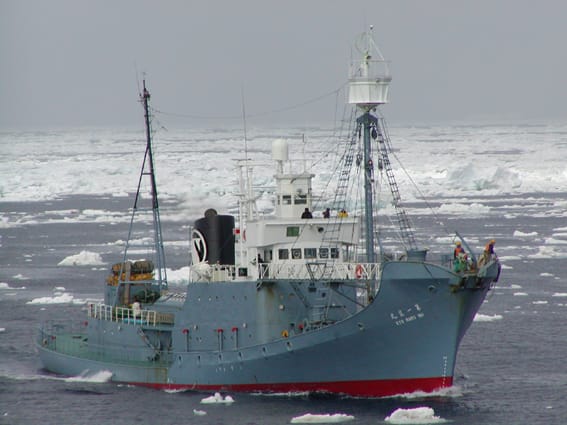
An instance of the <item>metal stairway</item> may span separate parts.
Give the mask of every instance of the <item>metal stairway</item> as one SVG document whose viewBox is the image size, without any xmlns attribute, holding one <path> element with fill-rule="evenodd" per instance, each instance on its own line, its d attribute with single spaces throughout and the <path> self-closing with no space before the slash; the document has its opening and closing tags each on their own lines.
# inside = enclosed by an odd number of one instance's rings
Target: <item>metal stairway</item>
<svg viewBox="0 0 567 425">
<path fill-rule="evenodd" d="M 357 145 L 356 136 L 358 129 L 353 132 L 349 139 L 343 142 L 346 146 L 338 168 L 338 178 L 337 185 L 334 197 L 330 207 L 332 211 L 336 212 L 347 208 L 346 201 L 348 197 L 349 185 L 351 178 L 353 163 L 356 155 L 355 152 Z M 329 257 L 323 260 L 325 265 L 322 269 L 318 268 L 317 272 L 320 272 L 321 276 L 312 276 L 312 278 L 330 278 L 333 270 L 332 264 L 335 260 L 330 256 L 330 248 L 337 247 L 340 233 L 342 219 L 336 213 L 330 217 L 321 242 L 321 247 L 329 249 Z"/>
<path fill-rule="evenodd" d="M 414 232 L 409 218 L 405 210 L 401 205 L 401 198 L 399 190 L 392 168 L 388 153 L 391 149 L 391 142 L 387 131 L 385 122 L 383 117 L 379 117 L 377 132 L 377 140 L 381 164 L 378 165 L 385 171 L 392 196 L 402 240 L 408 249 L 417 250 Z"/>
</svg>

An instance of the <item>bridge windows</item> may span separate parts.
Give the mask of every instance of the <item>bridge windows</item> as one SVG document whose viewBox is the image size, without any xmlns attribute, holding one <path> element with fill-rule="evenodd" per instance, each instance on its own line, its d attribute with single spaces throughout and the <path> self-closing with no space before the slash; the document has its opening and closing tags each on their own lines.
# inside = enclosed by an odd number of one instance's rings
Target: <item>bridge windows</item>
<svg viewBox="0 0 567 425">
<path fill-rule="evenodd" d="M 317 249 L 315 248 L 304 248 L 304 258 L 307 259 L 313 259 L 317 257 Z"/>
</svg>

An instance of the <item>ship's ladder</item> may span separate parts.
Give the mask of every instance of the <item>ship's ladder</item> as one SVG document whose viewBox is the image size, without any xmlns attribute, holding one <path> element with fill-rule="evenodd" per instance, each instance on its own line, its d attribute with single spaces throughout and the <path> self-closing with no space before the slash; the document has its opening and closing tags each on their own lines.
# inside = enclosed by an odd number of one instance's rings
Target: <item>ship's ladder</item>
<svg viewBox="0 0 567 425">
<path fill-rule="evenodd" d="M 338 212 L 347 209 L 347 201 L 353 165 L 356 155 L 355 151 L 356 147 L 356 139 L 353 137 L 345 141 L 345 149 L 338 168 L 337 177 L 337 187 L 330 207 L 333 212 L 330 217 L 321 241 L 321 246 L 325 248 L 329 248 L 329 256 L 325 259 L 319 259 L 327 265 L 323 269 L 320 278 L 330 278 L 333 270 L 332 263 L 337 260 L 330 257 L 330 248 L 338 248 L 342 222 L 342 218 Z"/>
<path fill-rule="evenodd" d="M 408 249 L 417 249 L 413 227 L 407 214 L 401 203 L 401 195 L 392 168 L 388 153 L 391 152 L 391 142 L 384 118 L 380 116 L 377 128 L 377 140 L 380 164 L 378 165 L 385 171 L 392 196 L 394 206 L 402 240 L 406 244 Z"/>
</svg>

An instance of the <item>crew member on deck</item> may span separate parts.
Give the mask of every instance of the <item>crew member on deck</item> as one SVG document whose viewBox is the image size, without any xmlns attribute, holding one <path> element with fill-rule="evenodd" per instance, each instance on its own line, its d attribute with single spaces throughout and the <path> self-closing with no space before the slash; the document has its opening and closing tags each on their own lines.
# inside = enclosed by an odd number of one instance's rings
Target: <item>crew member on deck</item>
<svg viewBox="0 0 567 425">
<path fill-rule="evenodd" d="M 347 212 L 344 208 L 342 209 L 338 212 L 338 217 L 340 218 L 344 218 L 348 217 L 348 213 Z"/>
<path fill-rule="evenodd" d="M 456 259 L 462 252 L 464 255 L 465 251 L 460 241 L 457 241 L 455 244 L 456 246 L 454 250 L 454 259 Z"/>
<path fill-rule="evenodd" d="M 323 211 L 322 216 L 323 214 L 323 218 L 330 218 L 330 208 L 327 208 Z"/>
<path fill-rule="evenodd" d="M 495 256 L 494 247 L 495 243 L 495 239 L 491 239 L 486 245 L 482 255 L 480 263 L 481 265 L 486 264 L 492 259 L 492 256 Z"/>
<path fill-rule="evenodd" d="M 494 249 L 495 241 L 496 240 L 492 239 L 486 244 L 484 251 L 484 255 L 487 257 L 487 261 L 490 260 L 493 255 L 495 255 Z"/>
<path fill-rule="evenodd" d="M 132 305 L 132 313 L 134 318 L 136 318 L 141 316 L 141 306 L 139 302 L 137 297 L 134 297 L 134 301 Z"/>
<path fill-rule="evenodd" d="M 309 219 L 313 218 L 312 215 L 312 213 L 308 210 L 310 209 L 306 207 L 304 211 L 301 216 L 302 219 Z"/>
</svg>

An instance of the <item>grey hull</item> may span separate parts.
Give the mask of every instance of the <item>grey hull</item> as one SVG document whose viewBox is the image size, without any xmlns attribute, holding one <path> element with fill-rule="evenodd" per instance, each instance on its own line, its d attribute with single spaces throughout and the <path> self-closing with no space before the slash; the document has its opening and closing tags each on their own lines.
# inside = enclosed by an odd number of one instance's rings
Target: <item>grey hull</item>
<svg viewBox="0 0 567 425">
<path fill-rule="evenodd" d="M 420 390 L 429 391 L 451 385 L 458 346 L 498 272 L 496 265 L 486 268 L 483 279 L 475 276 L 460 280 L 447 269 L 427 263 L 392 262 L 385 265 L 380 288 L 373 302 L 352 316 L 332 324 L 258 344 L 247 345 L 243 334 L 239 345 L 228 340 L 215 349 L 204 350 L 189 345 L 183 348 L 179 338 L 170 350 L 163 350 L 158 358 L 149 359 L 147 346 L 141 343 L 138 352 L 142 354 L 136 360 L 113 359 L 111 348 L 130 340 L 129 346 L 134 346 L 140 332 L 139 325 L 116 322 L 102 323 L 105 335 L 117 335 L 105 340 L 103 350 L 93 354 L 86 341 L 85 354 L 66 354 L 40 341 L 39 352 L 46 370 L 66 375 L 77 375 L 85 372 L 110 371 L 114 381 L 167 388 L 182 388 L 204 390 L 260 391 L 324 391 L 362 396 L 381 396 Z M 206 285 L 201 288 L 214 298 L 228 289 L 222 285 Z M 173 327 L 172 334 L 183 335 L 192 319 Z M 192 295 L 182 309 L 190 319 L 189 311 L 200 310 L 190 302 L 196 298 Z M 222 315 L 212 326 L 226 326 L 226 317 Z M 187 292 L 201 294 L 196 286 Z M 97 329 L 96 324 L 90 323 L 90 327 Z M 238 316 L 242 312 L 230 312 Z"/>
</svg>

